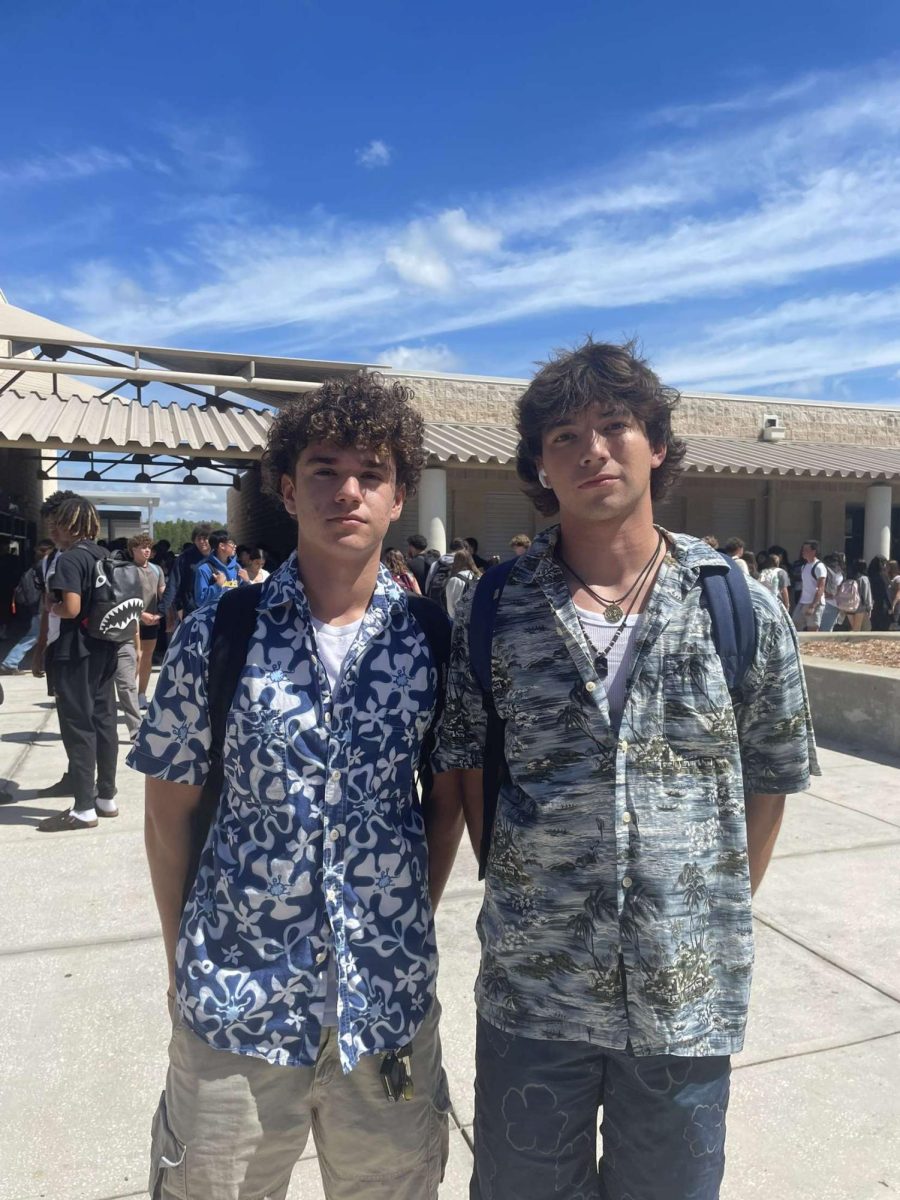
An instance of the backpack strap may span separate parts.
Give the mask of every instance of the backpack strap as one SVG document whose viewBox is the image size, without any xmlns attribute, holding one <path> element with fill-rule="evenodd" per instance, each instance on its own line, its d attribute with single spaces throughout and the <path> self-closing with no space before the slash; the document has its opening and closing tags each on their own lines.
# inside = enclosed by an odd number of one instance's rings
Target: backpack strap
<svg viewBox="0 0 900 1200">
<path fill-rule="evenodd" d="M 704 604 L 710 615 L 714 643 L 722 664 L 729 691 L 739 690 L 754 659 L 757 638 L 756 621 L 747 577 L 733 559 L 720 553 L 722 563 L 701 567 L 700 578 Z"/>
<path fill-rule="evenodd" d="M 468 633 L 469 639 L 469 658 L 472 671 L 486 700 L 492 701 L 492 646 L 494 625 L 501 595 L 512 569 L 518 560 L 514 558 L 490 567 L 477 582 L 472 602 Z"/>
<path fill-rule="evenodd" d="M 184 897 L 186 903 L 196 877 L 201 854 L 217 812 L 224 782 L 223 751 L 227 718 L 246 660 L 249 644 L 256 622 L 256 612 L 262 584 L 243 586 L 223 594 L 215 610 L 208 655 L 207 679 L 208 715 L 210 727 L 209 773 L 204 783 L 200 801 L 191 817 L 191 856 Z"/>
<path fill-rule="evenodd" d="M 408 610 L 422 629 L 438 671 L 438 684 L 434 713 L 421 747 L 418 769 L 418 779 L 421 789 L 423 806 L 430 795 L 433 784 L 433 774 L 431 759 L 435 746 L 437 730 L 444 706 L 447 673 L 449 667 L 452 625 L 447 615 L 436 602 L 415 593 L 407 593 Z"/>
<path fill-rule="evenodd" d="M 477 582 L 472 602 L 468 633 L 471 670 L 481 690 L 486 718 L 486 730 L 482 770 L 483 800 L 482 836 L 479 851 L 479 880 L 484 878 L 490 850 L 493 827 L 495 823 L 500 787 L 509 774 L 505 758 L 505 720 L 498 712 L 494 701 L 492 683 L 492 645 L 495 621 L 503 590 L 518 559 L 513 558 L 489 568 Z"/>
</svg>

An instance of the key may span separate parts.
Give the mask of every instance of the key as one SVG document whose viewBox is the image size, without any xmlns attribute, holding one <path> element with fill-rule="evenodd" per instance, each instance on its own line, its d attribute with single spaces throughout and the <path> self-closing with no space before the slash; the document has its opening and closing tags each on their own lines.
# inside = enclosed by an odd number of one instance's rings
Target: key
<svg viewBox="0 0 900 1200">
<path fill-rule="evenodd" d="M 384 1056 L 380 1070 L 380 1075 L 386 1098 L 391 1102 L 397 1102 L 401 1099 L 410 1100 L 413 1095 L 413 1085 L 411 1069 L 411 1048 L 407 1046 L 400 1050 L 390 1052 Z"/>
</svg>

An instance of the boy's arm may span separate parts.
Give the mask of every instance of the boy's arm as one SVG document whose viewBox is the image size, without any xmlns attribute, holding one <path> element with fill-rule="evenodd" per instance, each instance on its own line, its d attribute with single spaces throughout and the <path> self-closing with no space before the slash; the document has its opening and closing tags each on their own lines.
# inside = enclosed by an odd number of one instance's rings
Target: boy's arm
<svg viewBox="0 0 900 1200">
<path fill-rule="evenodd" d="M 434 775 L 432 787 L 425 810 L 425 823 L 429 857 L 429 890 L 432 908 L 436 909 L 453 867 L 464 825 L 460 771 L 449 770 Z"/>
<path fill-rule="evenodd" d="M 481 769 L 466 769 L 462 773 L 463 809 L 469 838 L 476 860 L 480 858 L 483 827 L 483 773 Z"/>
<path fill-rule="evenodd" d="M 785 795 L 766 795 L 754 794 L 747 798 L 745 809 L 748 854 L 751 895 L 755 893 L 762 881 L 769 864 L 780 829 L 784 812 Z"/>
<path fill-rule="evenodd" d="M 191 818 L 200 800 L 203 786 L 193 786 L 147 776 L 145 783 L 145 845 L 153 890 L 160 919 L 168 968 L 169 992 L 173 993 L 175 977 L 175 954 L 188 874 L 191 862 Z"/>
</svg>

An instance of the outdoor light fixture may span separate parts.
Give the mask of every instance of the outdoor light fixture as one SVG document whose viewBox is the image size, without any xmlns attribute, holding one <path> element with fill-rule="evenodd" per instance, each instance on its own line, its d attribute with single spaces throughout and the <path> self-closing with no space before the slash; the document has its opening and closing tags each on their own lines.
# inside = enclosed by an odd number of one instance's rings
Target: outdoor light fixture
<svg viewBox="0 0 900 1200">
<path fill-rule="evenodd" d="M 147 472 L 142 470 L 135 475 L 134 480 L 135 482 L 146 483 L 152 482 L 152 478 Z"/>
<path fill-rule="evenodd" d="M 195 485 L 199 484 L 198 478 L 192 472 L 183 477 L 182 483 L 186 484 Z"/>
<path fill-rule="evenodd" d="M 92 469 L 85 473 L 84 480 L 89 481 L 98 481 L 102 480 L 101 474 L 95 470 Z"/>
</svg>

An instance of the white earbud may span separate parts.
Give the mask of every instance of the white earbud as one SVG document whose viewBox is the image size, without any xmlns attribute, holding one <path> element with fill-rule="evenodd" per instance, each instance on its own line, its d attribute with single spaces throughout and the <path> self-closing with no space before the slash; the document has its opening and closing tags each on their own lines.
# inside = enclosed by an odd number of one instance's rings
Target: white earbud
<svg viewBox="0 0 900 1200">
<path fill-rule="evenodd" d="M 550 490 L 552 490 L 552 485 L 548 481 L 546 474 L 542 467 L 538 472 L 538 479 L 543 488 Z"/>
</svg>

